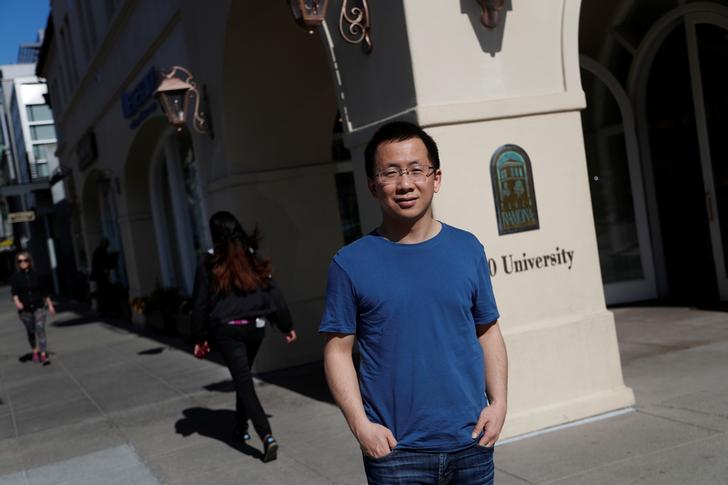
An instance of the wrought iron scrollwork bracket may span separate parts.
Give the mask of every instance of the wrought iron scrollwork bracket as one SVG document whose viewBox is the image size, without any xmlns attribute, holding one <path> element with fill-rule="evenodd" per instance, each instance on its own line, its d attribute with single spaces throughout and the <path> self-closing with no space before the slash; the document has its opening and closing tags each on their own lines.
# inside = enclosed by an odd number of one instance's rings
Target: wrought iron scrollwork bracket
<svg viewBox="0 0 728 485">
<path fill-rule="evenodd" d="M 348 7 L 349 0 L 342 0 L 342 3 L 339 20 L 339 31 L 343 39 L 347 42 L 353 44 L 363 44 L 366 53 L 372 53 L 373 45 L 370 35 L 370 31 L 371 27 L 369 10 L 367 0 L 355 0 L 359 5 Z"/>
</svg>

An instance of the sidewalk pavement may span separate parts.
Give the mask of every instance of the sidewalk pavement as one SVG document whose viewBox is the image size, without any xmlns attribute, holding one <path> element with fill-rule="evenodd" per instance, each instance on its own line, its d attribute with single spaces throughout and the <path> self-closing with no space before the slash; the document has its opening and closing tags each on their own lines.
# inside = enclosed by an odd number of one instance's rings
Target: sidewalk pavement
<svg viewBox="0 0 728 485">
<path fill-rule="evenodd" d="M 230 433 L 235 398 L 226 367 L 210 360 L 200 361 L 170 341 L 123 322 L 100 322 L 66 310 L 47 325 L 52 364 L 45 367 L 28 360 L 25 334 L 4 288 L 0 291 L 0 484 L 293 484 L 365 484 L 360 452 L 341 415 L 326 392 L 320 365 L 311 365 L 261 376 L 256 386 L 281 447 L 278 460 L 264 465 L 260 460 L 261 444 L 256 437 L 247 446 L 233 440 Z M 615 309 L 626 384 L 634 389 L 638 400 L 634 410 L 500 444 L 496 451 L 496 484 L 728 484 L 728 313 L 681 308 L 652 307 Z"/>
</svg>

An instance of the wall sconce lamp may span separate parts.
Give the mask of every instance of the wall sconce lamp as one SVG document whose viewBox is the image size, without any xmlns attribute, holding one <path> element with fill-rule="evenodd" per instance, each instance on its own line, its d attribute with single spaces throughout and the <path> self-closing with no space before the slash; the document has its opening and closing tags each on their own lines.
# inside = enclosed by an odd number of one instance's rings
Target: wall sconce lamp
<svg viewBox="0 0 728 485">
<path fill-rule="evenodd" d="M 309 34 L 313 34 L 315 29 L 324 21 L 328 4 L 328 0 L 289 0 L 289 4 L 291 8 L 294 18 L 297 23 L 308 30 Z"/>
<path fill-rule="evenodd" d="M 483 11 L 481 17 L 481 21 L 482 25 L 489 29 L 494 29 L 499 25 L 501 18 L 501 12 L 505 6 L 505 0 L 478 0 L 481 5 Z"/>
<path fill-rule="evenodd" d="M 352 44 L 363 44 L 366 54 L 372 51 L 373 46 L 370 36 L 370 15 L 367 0 L 357 0 L 352 7 L 348 5 L 349 0 L 342 0 L 339 18 L 339 33 L 346 42 Z M 328 0 L 288 0 L 295 20 L 312 34 L 316 28 L 324 22 L 328 5 Z"/>
<path fill-rule="evenodd" d="M 210 133 L 209 123 L 204 112 L 199 111 L 200 105 L 200 95 L 192 74 L 185 68 L 178 66 L 173 66 L 162 78 L 161 82 L 155 92 L 155 96 L 158 100 L 169 122 L 179 131 L 186 124 L 190 98 L 195 98 L 192 126 L 199 133 Z"/>
</svg>

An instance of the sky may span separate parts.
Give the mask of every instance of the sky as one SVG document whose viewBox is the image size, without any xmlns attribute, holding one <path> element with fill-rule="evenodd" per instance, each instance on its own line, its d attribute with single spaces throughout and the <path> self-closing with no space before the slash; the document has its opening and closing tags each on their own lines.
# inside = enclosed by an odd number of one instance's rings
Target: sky
<svg viewBox="0 0 728 485">
<path fill-rule="evenodd" d="M 19 44 L 27 42 L 36 42 L 37 30 L 45 28 L 48 14 L 50 10 L 50 0 L 0 0 L 0 64 L 11 64 L 16 63 Z"/>
</svg>

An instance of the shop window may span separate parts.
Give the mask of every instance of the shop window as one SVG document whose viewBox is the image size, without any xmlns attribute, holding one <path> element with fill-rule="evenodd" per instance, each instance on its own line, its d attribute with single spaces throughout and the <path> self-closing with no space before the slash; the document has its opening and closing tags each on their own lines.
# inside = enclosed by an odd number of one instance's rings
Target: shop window
<svg viewBox="0 0 728 485">
<path fill-rule="evenodd" d="M 47 125 L 30 126 L 32 140 L 36 141 L 41 140 L 52 140 L 56 139 L 56 134 L 54 125 L 51 124 Z"/>
<path fill-rule="evenodd" d="M 43 104 L 41 105 L 29 105 L 25 108 L 27 108 L 28 118 L 29 122 L 49 121 L 53 121 L 53 116 L 50 107 L 47 105 Z"/>
<path fill-rule="evenodd" d="M 336 173 L 336 184 L 339 206 L 339 211 L 342 228 L 343 238 L 346 245 L 361 237 L 361 227 L 353 173 L 351 171 Z"/>
<path fill-rule="evenodd" d="M 50 143 L 48 144 L 43 144 L 33 145 L 34 157 L 37 163 L 46 162 L 46 161 L 55 159 L 56 143 Z"/>
<path fill-rule="evenodd" d="M 332 136 L 332 160 L 338 163 L 338 172 L 335 177 L 340 219 L 344 243 L 348 244 L 361 237 L 361 227 L 355 187 L 355 181 L 351 164 L 351 153 L 344 143 L 343 138 L 343 121 L 338 111 L 335 118 Z"/>
</svg>

